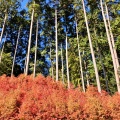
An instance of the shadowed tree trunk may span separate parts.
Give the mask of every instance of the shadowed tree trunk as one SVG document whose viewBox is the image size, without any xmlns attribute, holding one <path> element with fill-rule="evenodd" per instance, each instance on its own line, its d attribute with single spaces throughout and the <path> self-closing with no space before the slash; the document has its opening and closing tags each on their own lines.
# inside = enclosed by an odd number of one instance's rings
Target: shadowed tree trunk
<svg viewBox="0 0 120 120">
<path fill-rule="evenodd" d="M 97 50 L 99 55 L 100 61 L 102 66 L 104 78 L 105 79 L 106 87 L 107 92 L 109 92 L 108 84 L 108 80 L 106 74 L 106 73 L 103 62 L 102 57 L 102 56 L 97 40 L 96 42 Z M 94 25 L 94 32 L 96 38 L 97 36 L 96 30 Z"/>
<path fill-rule="evenodd" d="M 108 81 L 105 69 L 102 58 L 102 56 L 99 46 L 98 47 L 98 51 L 100 58 L 101 66 L 102 64 L 103 73 L 106 85 L 106 89 L 109 94 L 109 92 Z"/>
<path fill-rule="evenodd" d="M 17 37 L 16 46 L 14 54 L 12 67 L 11 76 L 12 76 L 14 71 L 14 67 L 16 56 L 18 45 L 20 35 L 20 31 L 21 27 L 19 27 L 18 36 Z"/>
<path fill-rule="evenodd" d="M 80 76 L 82 81 L 82 85 L 83 91 L 84 93 L 85 91 L 84 79 L 83 74 L 82 64 L 81 55 L 80 49 L 79 45 L 80 47 L 79 43 L 79 39 L 78 32 L 77 21 L 75 17 L 76 25 L 76 30 L 77 38 L 78 50 L 79 58 L 80 70 L 80 74 L 81 72 Z"/>
<path fill-rule="evenodd" d="M 54 80 L 54 73 L 53 69 L 53 65 L 52 61 L 53 63 L 52 58 L 52 53 L 51 49 L 52 45 L 51 44 L 51 40 L 50 43 L 50 58 L 51 68 L 51 72 L 50 70 L 51 74 L 50 74 Z"/>
<path fill-rule="evenodd" d="M 87 87 L 91 86 L 90 85 L 88 77 L 87 66 L 85 59 L 84 61 L 83 59 L 85 71 L 86 72 L 85 75 L 86 75 Z M 84 49 L 83 51 L 83 56 L 84 54 Z"/>
<path fill-rule="evenodd" d="M 26 55 L 24 65 L 24 75 L 26 71 L 26 65 L 27 57 L 27 53 Z"/>
</svg>

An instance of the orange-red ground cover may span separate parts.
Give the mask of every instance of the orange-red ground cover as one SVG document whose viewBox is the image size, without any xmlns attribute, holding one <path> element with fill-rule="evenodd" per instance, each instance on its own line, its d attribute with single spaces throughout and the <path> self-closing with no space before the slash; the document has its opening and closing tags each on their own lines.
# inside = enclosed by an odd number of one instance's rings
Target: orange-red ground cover
<svg viewBox="0 0 120 120">
<path fill-rule="evenodd" d="M 20 75 L 19 77 L 7 77 L 4 75 L 0 77 L 0 120 L 53 120 L 104 120 L 119 120 L 120 118 L 120 95 L 116 94 L 112 96 L 109 95 L 105 92 L 103 90 L 101 94 L 98 93 L 96 88 L 92 87 L 89 87 L 86 92 L 86 93 L 81 92 L 79 88 L 75 89 L 71 88 L 70 90 L 66 89 L 62 83 L 53 81 L 50 77 L 46 78 L 40 75 L 38 76 L 33 80 L 33 77 L 29 76 Z"/>
</svg>

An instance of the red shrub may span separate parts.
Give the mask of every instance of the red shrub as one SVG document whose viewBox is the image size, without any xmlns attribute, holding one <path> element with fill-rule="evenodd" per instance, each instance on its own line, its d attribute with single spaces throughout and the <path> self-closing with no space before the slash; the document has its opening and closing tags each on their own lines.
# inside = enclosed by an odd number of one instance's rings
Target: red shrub
<svg viewBox="0 0 120 120">
<path fill-rule="evenodd" d="M 88 120 L 92 119 L 101 120 L 109 119 L 107 120 L 119 120 L 120 116 L 120 95 L 116 93 L 115 95 L 111 96 L 109 96 L 106 92 L 102 91 L 102 94 L 98 93 L 97 88 L 93 87 L 89 87 L 86 92 L 87 93 L 82 93 L 79 88 L 75 89 L 71 88 L 72 89 L 66 89 L 64 85 L 60 82 L 56 82 L 49 77 L 46 78 L 40 75 L 35 78 L 34 80 L 32 76 L 29 76 L 21 75 L 18 77 L 7 77 L 4 75 L 0 77 L 0 119 L 6 120 L 9 119 L 13 120 L 14 119 L 36 120 L 40 119 L 47 120 L 64 119 L 62 120 L 69 119 L 67 120 L 73 119 Z"/>
</svg>

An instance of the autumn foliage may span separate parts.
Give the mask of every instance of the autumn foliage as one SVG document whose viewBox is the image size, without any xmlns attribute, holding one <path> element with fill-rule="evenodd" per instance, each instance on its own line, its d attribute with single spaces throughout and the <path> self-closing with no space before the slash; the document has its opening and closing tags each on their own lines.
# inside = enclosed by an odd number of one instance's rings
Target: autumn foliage
<svg viewBox="0 0 120 120">
<path fill-rule="evenodd" d="M 32 76 L 27 76 L 21 75 L 18 77 L 8 77 L 4 75 L 0 77 L 0 120 L 42 120 L 74 120 L 119 120 L 120 116 L 120 95 L 116 94 L 112 96 L 108 95 L 104 90 L 101 94 L 98 93 L 96 88 L 93 87 L 89 87 L 86 92 L 86 93 L 81 92 L 79 88 L 75 89 L 74 88 L 68 89 L 60 82 L 56 82 L 49 77 L 46 78 L 40 75 L 38 75 L 34 80 Z"/>
</svg>

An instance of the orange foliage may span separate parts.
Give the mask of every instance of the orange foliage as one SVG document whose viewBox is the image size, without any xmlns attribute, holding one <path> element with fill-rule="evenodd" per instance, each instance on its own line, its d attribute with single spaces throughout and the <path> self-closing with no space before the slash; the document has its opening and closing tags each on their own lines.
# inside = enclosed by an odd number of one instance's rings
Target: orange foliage
<svg viewBox="0 0 120 120">
<path fill-rule="evenodd" d="M 100 95 L 97 91 L 97 88 L 93 87 L 92 86 L 87 89 L 86 93 L 81 92 L 79 88 L 75 89 L 71 88 L 72 89 L 66 89 L 64 85 L 60 82 L 56 82 L 49 77 L 46 78 L 40 75 L 38 75 L 34 80 L 32 76 L 27 76 L 21 75 L 18 77 L 8 77 L 4 75 L 0 77 L 0 120 L 7 120 L 7 119 L 11 120 L 15 119 L 16 120 L 22 119 L 27 120 L 36 120 L 40 119 L 45 120 L 57 120 L 55 119 L 63 120 L 67 120 L 65 119 L 72 120 L 119 120 L 120 116 L 120 95 L 116 93 L 116 94 L 112 96 L 108 95 L 104 90 Z"/>
</svg>

